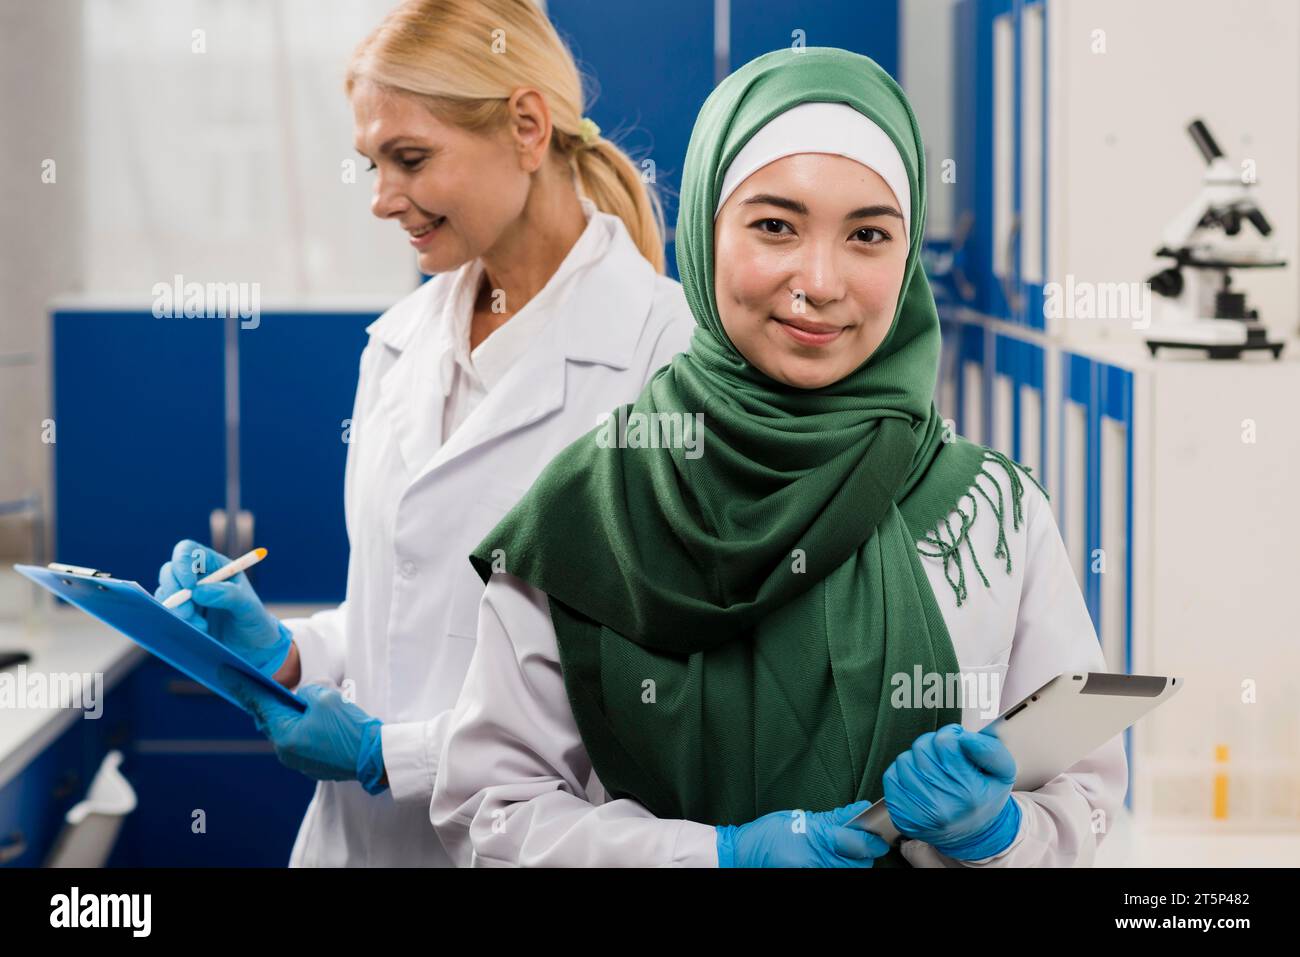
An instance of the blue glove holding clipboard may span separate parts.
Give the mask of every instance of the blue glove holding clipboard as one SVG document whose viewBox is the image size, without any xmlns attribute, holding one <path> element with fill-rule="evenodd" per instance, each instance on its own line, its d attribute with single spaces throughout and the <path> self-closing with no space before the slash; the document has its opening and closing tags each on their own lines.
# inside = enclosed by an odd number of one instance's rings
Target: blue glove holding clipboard
<svg viewBox="0 0 1300 957">
<path fill-rule="evenodd" d="M 226 647 L 217 639 L 174 614 L 135 581 L 117 579 L 94 569 L 55 563 L 50 566 L 14 565 L 16 571 L 83 611 L 117 630 L 159 658 L 243 710 L 249 710 L 244 702 L 230 691 L 220 671 L 224 667 L 242 675 L 280 703 L 301 712 L 306 710 L 307 702 L 266 675 L 254 665 Z"/>
</svg>

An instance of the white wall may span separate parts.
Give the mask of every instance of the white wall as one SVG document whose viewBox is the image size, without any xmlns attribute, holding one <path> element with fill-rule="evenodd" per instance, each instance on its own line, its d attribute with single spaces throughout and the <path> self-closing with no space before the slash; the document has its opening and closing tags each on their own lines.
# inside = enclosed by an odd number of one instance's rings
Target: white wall
<svg viewBox="0 0 1300 957">
<path fill-rule="evenodd" d="M 0 3 L 0 123 L 5 143 L 0 152 L 0 210 L 4 210 L 0 243 L 0 503 L 21 499 L 33 492 L 48 494 L 49 447 L 41 443 L 41 422 L 49 413 L 46 367 L 45 304 L 49 296 L 78 282 L 83 266 L 80 228 L 84 225 L 83 140 L 81 125 L 81 0 L 46 0 L 40 3 Z M 0 516 L 0 555 L 24 557 L 30 549 L 30 524 L 23 516 Z M 43 164 L 53 160 L 53 182 L 42 182 Z"/>
<path fill-rule="evenodd" d="M 414 287 L 415 258 L 397 230 L 369 214 L 372 179 L 353 147 L 352 115 L 342 89 L 345 65 L 353 50 L 393 3 L 387 0 L 152 0 L 106 3 L 90 0 L 86 8 L 87 121 L 81 152 L 88 188 L 85 290 L 90 294 L 146 298 L 151 285 L 181 272 L 188 280 L 260 282 L 262 303 L 326 296 L 393 296 Z M 342 182 L 342 162 L 357 162 L 355 183 Z M 203 52 L 195 51 L 194 31 L 202 31 Z"/>
<path fill-rule="evenodd" d="M 1233 282 L 1246 291 L 1275 338 L 1294 336 L 1300 326 L 1300 269 L 1296 264 L 1300 223 L 1300 3 L 1282 0 L 1049 0 L 1050 65 L 1049 225 L 1049 279 L 1063 281 L 1067 273 L 1089 282 L 1139 282 L 1169 263 L 1152 256 L 1167 222 L 1195 198 L 1205 166 L 1184 128 L 1193 118 L 1203 118 L 1226 155 L 1235 162 L 1253 158 L 1258 170 L 1257 200 L 1275 228 L 1272 238 L 1291 265 L 1283 270 L 1238 271 Z M 1104 31 L 1105 53 L 1093 53 L 1094 30 Z M 1118 319 L 1112 333 L 1134 335 L 1129 322 Z M 1099 323 L 1077 324 L 1073 332 L 1093 332 Z"/>
<path fill-rule="evenodd" d="M 0 556 L 28 557 L 32 539 L 27 519 L 3 514 L 3 504 L 37 492 L 48 503 L 52 448 L 41 441 L 41 422 L 49 416 L 48 305 L 53 298 L 71 296 L 90 303 L 149 305 L 152 286 L 179 273 L 191 280 L 260 283 L 261 305 L 344 301 L 382 308 L 416 285 L 416 258 L 398 230 L 369 214 L 372 178 L 353 148 L 352 115 L 341 86 L 348 56 L 395 0 L 6 0 L 0 3 L 0 210 Z M 356 182 L 344 183 L 341 163 L 357 162 Z M 42 183 L 42 163 L 54 160 L 55 183 Z M 206 53 L 193 50 L 195 30 L 202 30 Z"/>
</svg>

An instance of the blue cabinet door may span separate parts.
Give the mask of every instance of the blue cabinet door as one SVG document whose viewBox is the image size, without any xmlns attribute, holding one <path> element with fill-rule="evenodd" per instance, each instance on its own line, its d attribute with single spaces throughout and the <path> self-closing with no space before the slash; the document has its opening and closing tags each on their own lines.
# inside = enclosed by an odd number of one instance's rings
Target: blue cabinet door
<svg viewBox="0 0 1300 957">
<path fill-rule="evenodd" d="M 958 420 L 960 433 L 978 443 L 988 445 L 990 441 L 991 423 L 991 378 L 987 344 L 988 334 L 985 327 L 979 323 L 962 323 L 960 327 L 958 391 L 957 400 L 960 416 Z M 978 379 L 972 379 L 970 373 L 973 368 L 979 370 Z"/>
<path fill-rule="evenodd" d="M 156 318 L 147 312 L 68 311 L 53 313 L 54 494 L 55 560 L 97 567 L 152 588 L 157 582 L 158 570 L 179 538 L 208 539 L 210 511 L 224 503 L 223 384 L 223 326 L 219 319 Z"/>
<path fill-rule="evenodd" d="M 1133 453 L 1135 422 L 1132 371 L 1102 364 L 1098 371 L 1098 418 L 1110 419 L 1121 427 L 1123 435 L 1123 449 L 1118 453 L 1124 460 L 1119 463 L 1122 473 L 1122 488 L 1118 491 L 1123 497 L 1124 542 L 1123 567 L 1117 571 L 1124 577 L 1123 596 L 1123 662 L 1115 662 L 1127 672 L 1132 671 L 1132 609 L 1134 550 L 1138 547 L 1133 534 Z M 1104 461 L 1104 448 L 1099 466 L 1109 468 L 1109 464 Z M 1117 494 L 1108 488 L 1107 496 Z"/>
<path fill-rule="evenodd" d="M 348 551 L 343 502 L 343 484 L 348 432 L 358 378 L 360 356 L 367 340 L 365 327 L 379 316 L 374 313 L 264 313 L 258 327 L 239 332 L 241 508 L 253 512 L 255 544 L 269 549 L 269 559 L 253 570 L 256 588 L 265 602 L 341 602 L 345 594 Z"/>
<path fill-rule="evenodd" d="M 1014 147 L 998 156 L 995 103 L 1001 90 L 997 83 L 999 62 L 1012 70 L 1010 77 L 1014 83 L 1014 62 L 999 61 L 994 29 L 998 23 L 1014 23 L 1013 0 L 961 0 L 954 9 L 954 76 L 956 187 L 954 212 L 961 244 L 958 266 L 969 283 L 966 298 L 968 304 L 984 315 L 1010 320 L 1011 311 L 1002 279 L 995 273 L 995 263 L 1006 250 L 1008 223 L 1001 223 L 1001 234 L 995 221 L 999 214 L 995 203 L 998 162 L 1014 162 Z M 1009 174 L 1007 182 L 1014 182 L 1014 176 Z"/>
<path fill-rule="evenodd" d="M 936 388 L 936 405 L 941 416 L 946 420 L 952 420 L 954 429 L 960 434 L 960 380 L 959 349 L 961 324 L 947 317 L 941 312 L 940 326 L 941 338 L 941 353 Z"/>
<path fill-rule="evenodd" d="M 1036 450 L 1033 460 L 1026 463 L 1034 469 L 1037 480 L 1046 486 L 1045 461 L 1047 445 L 1047 404 L 1044 391 L 1045 353 L 1043 346 L 1026 341 L 1021 344 L 1021 361 L 1019 369 L 1017 396 L 1016 454 L 1022 462 L 1030 456 L 1025 446 L 1032 441 Z M 1036 403 L 1036 416 L 1031 420 L 1023 406 L 1027 390 Z M 1031 427 L 1033 431 L 1032 439 L 1030 433 Z"/>
<path fill-rule="evenodd" d="M 653 169 L 655 186 L 663 203 L 667 235 L 667 267 L 669 275 L 677 276 L 673 242 L 682 169 L 694 118 L 714 85 L 714 35 L 713 4 L 696 0 L 663 0 L 657 3 L 609 3 L 602 0 L 551 0 L 546 9 L 561 36 L 569 45 L 587 82 L 583 85 L 592 101 L 587 112 L 607 136 L 626 150 L 645 177 Z"/>
<path fill-rule="evenodd" d="M 159 660 L 148 657 L 129 675 L 104 718 L 129 726 L 129 744 L 121 748 L 126 756 L 121 770 L 135 790 L 139 805 L 123 824 L 110 866 L 284 866 L 315 783 L 278 763 L 268 742 L 257 732 L 252 718 Z"/>
<path fill-rule="evenodd" d="M 1067 352 L 1062 354 L 1062 384 L 1063 394 L 1061 431 L 1062 479 L 1061 497 L 1063 513 L 1082 514 L 1081 542 L 1077 544 L 1070 541 L 1075 532 L 1068 521 L 1062 530 L 1068 545 L 1081 549 L 1083 563 L 1081 584 L 1086 603 L 1095 628 L 1100 629 L 1100 583 L 1097 575 L 1092 571 L 1100 541 L 1100 447 L 1099 364 L 1084 356 Z M 1071 474 L 1065 464 L 1067 431 L 1064 420 L 1067 402 L 1083 409 L 1082 474 Z"/>
<path fill-rule="evenodd" d="M 979 283 L 985 269 L 981 257 L 985 255 L 976 226 L 979 196 L 979 155 L 976 142 L 976 112 L 979 89 L 976 51 L 969 39 L 976 35 L 975 0 L 958 0 L 952 10 L 953 58 L 951 100 L 953 105 L 952 138 L 956 177 L 953 187 L 952 211 L 954 230 L 952 249 L 952 291 L 957 302 L 978 310 L 981 297 Z"/>
<path fill-rule="evenodd" d="M 209 746 L 205 751 L 156 753 L 133 750 L 121 767 L 137 792 L 138 807 L 125 821 L 109 865 L 130 867 L 255 866 L 281 867 L 287 865 L 300 822 L 314 790 L 314 782 L 280 764 L 273 754 L 233 748 L 221 753 Z"/>
<path fill-rule="evenodd" d="M 1045 424 L 1042 414 L 1045 405 L 1042 400 L 1044 367 L 1044 349 L 1037 344 L 1013 335 L 997 334 L 995 368 L 997 374 L 1007 379 L 1010 385 L 1010 417 L 1009 454 L 1018 461 L 1041 471 L 1041 458 L 1031 462 L 1026 461 L 1031 442 L 1040 456 L 1046 440 Z M 1037 402 L 1037 416 L 1031 418 L 1026 402 L 1031 395 Z"/>
<path fill-rule="evenodd" d="M 0 789 L 0 864 L 17 867 L 39 867 L 49 854 L 63 826 L 64 814 L 84 796 L 89 783 L 86 748 L 87 726 L 94 723 L 79 719 L 39 755 L 16 777 Z"/>
<path fill-rule="evenodd" d="M 731 0 L 729 32 L 730 70 L 734 70 L 763 53 L 792 46 L 798 38 L 807 47 L 837 47 L 869 56 L 894 77 L 898 77 L 899 57 L 899 16 L 897 0 L 875 0 L 829 3 L 824 0 Z"/>
<path fill-rule="evenodd" d="M 957 177 L 954 214 L 957 225 L 957 267 L 970 283 L 965 289 L 967 304 L 986 315 L 1043 329 L 1043 277 L 1046 259 L 1047 114 L 1046 9 L 1041 0 L 959 0 L 954 9 L 954 136 Z"/>
<path fill-rule="evenodd" d="M 993 445 L 994 440 L 1005 443 L 1005 447 L 999 450 L 1014 458 L 1018 458 L 1017 440 L 1021 410 L 1020 406 L 1018 382 L 1022 360 L 1021 339 L 1003 334 L 995 334 L 994 359 L 995 379 L 991 390 L 994 406 L 991 417 L 995 425 L 989 444 Z M 1004 411 L 999 405 L 1001 382 L 1007 383 L 1010 408 Z M 1005 418 L 1008 426 L 1004 435 L 996 426 Z"/>
<path fill-rule="evenodd" d="M 1048 9 L 1044 0 L 1016 0 L 1016 110 L 1014 203 L 1019 224 L 1015 244 L 1015 280 L 1019 293 L 1020 307 L 1012 319 L 1038 330 L 1045 330 L 1044 285 L 1047 265 L 1048 149 Z"/>
<path fill-rule="evenodd" d="M 121 719 L 128 723 L 132 742 L 148 741 L 150 750 L 158 750 L 161 742 L 175 741 L 191 743 L 212 740 L 244 740 L 265 742 L 257 731 L 252 717 L 159 659 L 149 656 L 140 662 L 124 682 Z"/>
<path fill-rule="evenodd" d="M 1095 628 L 1102 629 L 1102 592 L 1100 576 L 1092 571 L 1099 550 L 1105 546 L 1102 531 L 1102 497 L 1103 469 L 1112 464 L 1119 465 L 1120 488 L 1106 490 L 1109 500 L 1122 499 L 1126 554 L 1108 555 L 1107 572 L 1124 576 L 1124 661 L 1112 664 L 1128 668 L 1131 663 L 1131 621 L 1133 550 L 1133 445 L 1134 441 L 1133 372 L 1066 351 L 1062 356 L 1062 380 L 1061 463 L 1062 486 L 1058 494 L 1064 514 L 1082 514 L 1083 591 Z M 1070 439 L 1064 420 L 1067 406 L 1083 409 L 1082 467 L 1076 475 L 1066 467 L 1067 443 Z M 1124 460 L 1114 464 L 1104 461 L 1102 430 L 1106 419 L 1120 425 L 1124 439 L 1118 454 Z M 1061 533 L 1071 545 L 1071 522 L 1065 522 Z"/>
</svg>

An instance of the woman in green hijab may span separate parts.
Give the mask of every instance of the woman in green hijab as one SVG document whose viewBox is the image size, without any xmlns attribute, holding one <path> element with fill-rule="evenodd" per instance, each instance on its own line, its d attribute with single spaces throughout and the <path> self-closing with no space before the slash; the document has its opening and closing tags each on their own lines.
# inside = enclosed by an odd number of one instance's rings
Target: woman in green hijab
<svg viewBox="0 0 1300 957">
<path fill-rule="evenodd" d="M 460 863 L 819 866 L 1089 863 L 1123 792 L 1127 770 L 1119 738 L 1035 792 L 1013 792 L 1014 760 L 994 737 L 962 733 L 1064 670 L 1106 670 L 1044 493 L 1025 468 L 950 432 L 932 403 L 940 348 L 938 319 L 920 259 L 926 208 L 924 154 L 914 115 L 900 87 L 870 59 L 841 50 L 812 48 L 765 54 L 724 80 L 705 102 L 688 147 L 676 241 L 681 280 L 698 326 L 690 347 L 656 375 L 639 398 L 562 453 L 471 558 L 486 582 L 477 649 L 441 758 L 431 815 L 445 846 Z M 882 794 L 904 842 L 900 853 L 845 822 Z"/>
</svg>

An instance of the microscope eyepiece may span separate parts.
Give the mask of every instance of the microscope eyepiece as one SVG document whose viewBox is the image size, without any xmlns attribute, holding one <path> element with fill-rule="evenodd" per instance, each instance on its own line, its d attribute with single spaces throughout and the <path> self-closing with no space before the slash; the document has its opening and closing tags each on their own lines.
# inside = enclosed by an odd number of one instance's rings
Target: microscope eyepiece
<svg viewBox="0 0 1300 957">
<path fill-rule="evenodd" d="M 1223 154 L 1205 124 L 1200 119 L 1196 119 L 1187 127 L 1188 131 L 1207 164 L 1211 163 L 1214 159 L 1221 158 Z"/>
</svg>

